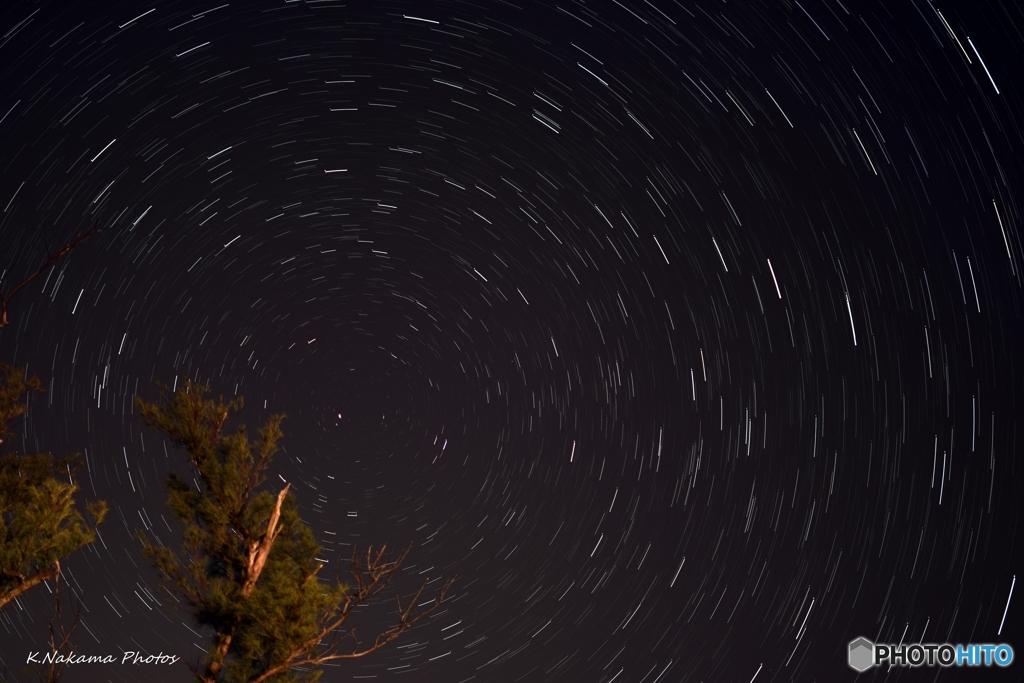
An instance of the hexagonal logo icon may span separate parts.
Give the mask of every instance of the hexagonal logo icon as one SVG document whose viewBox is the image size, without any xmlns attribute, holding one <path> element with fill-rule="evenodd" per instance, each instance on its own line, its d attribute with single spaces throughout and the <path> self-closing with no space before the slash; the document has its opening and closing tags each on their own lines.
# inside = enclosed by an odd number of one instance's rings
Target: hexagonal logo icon
<svg viewBox="0 0 1024 683">
<path fill-rule="evenodd" d="M 860 637 L 849 643 L 848 652 L 848 660 L 849 666 L 859 672 L 863 672 L 868 669 L 874 666 L 874 645 L 864 637 Z"/>
</svg>

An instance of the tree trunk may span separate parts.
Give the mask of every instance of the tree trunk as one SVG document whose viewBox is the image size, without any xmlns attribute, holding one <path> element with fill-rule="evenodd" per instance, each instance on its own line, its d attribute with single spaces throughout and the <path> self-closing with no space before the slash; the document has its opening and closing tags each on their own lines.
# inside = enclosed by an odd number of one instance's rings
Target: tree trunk
<svg viewBox="0 0 1024 683">
<path fill-rule="evenodd" d="M 242 598 L 248 598 L 251 594 L 265 565 L 275 539 L 280 529 L 279 524 L 281 509 L 285 498 L 290 488 L 290 484 L 287 485 L 279 492 L 264 535 L 259 541 L 253 541 L 249 549 L 247 575 L 246 580 L 241 589 Z M 238 626 L 237 622 L 228 633 L 218 634 L 216 650 L 216 658 L 207 668 L 200 678 L 205 683 L 216 683 L 223 666 L 223 662 L 227 655 L 235 632 Z"/>
<path fill-rule="evenodd" d="M 266 532 L 258 542 L 254 541 L 249 550 L 249 563 L 246 580 L 241 590 L 243 597 L 248 598 L 251 594 L 264 567 L 279 529 L 278 523 L 283 502 L 290 488 L 290 483 L 286 485 L 279 493 L 274 508 L 269 520 Z"/>
</svg>

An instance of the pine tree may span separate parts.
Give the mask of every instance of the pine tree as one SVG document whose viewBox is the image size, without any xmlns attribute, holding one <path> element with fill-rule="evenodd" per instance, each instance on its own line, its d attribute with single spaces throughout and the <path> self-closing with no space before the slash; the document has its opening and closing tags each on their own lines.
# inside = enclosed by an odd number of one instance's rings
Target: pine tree
<svg viewBox="0 0 1024 683">
<path fill-rule="evenodd" d="M 185 527 L 180 554 L 141 535 L 145 552 L 161 572 L 167 584 L 183 595 L 198 624 L 212 629 L 214 637 L 206 657 L 192 669 L 202 683 L 317 680 L 320 665 L 340 659 L 362 657 L 386 645 L 440 605 L 453 580 L 446 582 L 433 602 L 424 609 L 417 608 L 426 581 L 405 608 L 399 607 L 394 625 L 376 635 L 371 643 L 361 643 L 346 622 L 357 606 L 384 591 L 402 564 L 409 549 L 392 560 L 386 559 L 384 549 L 351 556 L 352 586 L 321 578 L 320 548 L 309 526 L 299 516 L 295 494 L 288 483 L 276 495 L 263 486 L 281 435 L 282 414 L 271 416 L 251 441 L 244 424 L 227 434 L 224 428 L 243 406 L 242 397 L 225 403 L 223 397 L 213 401 L 206 386 L 187 381 L 170 396 L 164 387 L 159 404 L 136 399 L 143 421 L 184 449 L 198 481 L 190 482 L 173 473 L 167 480 L 167 507 Z"/>
<path fill-rule="evenodd" d="M 97 526 L 105 516 L 107 508 L 103 500 L 86 505 L 86 514 L 92 519 L 90 524 L 76 506 L 75 496 L 78 491 L 73 475 L 79 464 L 78 455 L 58 459 L 47 453 L 28 454 L 0 451 L 0 609 L 39 584 L 53 579 L 59 574 L 61 560 L 95 539 Z M 27 393 L 44 389 L 37 377 L 26 378 L 24 369 L 0 363 L 0 445 L 10 438 L 9 422 L 27 412 L 27 404 L 22 401 Z"/>
</svg>

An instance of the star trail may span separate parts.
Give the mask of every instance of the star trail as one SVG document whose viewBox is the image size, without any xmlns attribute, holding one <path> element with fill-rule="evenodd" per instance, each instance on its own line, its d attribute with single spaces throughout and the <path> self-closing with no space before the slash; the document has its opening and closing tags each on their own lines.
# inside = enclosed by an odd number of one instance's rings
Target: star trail
<svg viewBox="0 0 1024 683">
<path fill-rule="evenodd" d="M 0 362 L 24 366 L 44 384 L 15 430 L 25 449 L 82 454 L 79 497 L 111 504 L 97 541 L 63 563 L 66 586 L 84 601 L 75 652 L 116 656 L 113 663 L 69 666 L 65 681 L 189 680 L 185 664 L 149 666 L 121 662 L 126 651 L 198 661 L 210 643 L 140 553 L 140 529 L 175 547 L 180 533 L 164 504 L 164 479 L 172 470 L 191 480 L 184 454 L 142 425 L 133 402 L 190 378 L 247 403 L 239 419 L 254 428 L 275 411 L 288 414 L 268 490 L 290 483 L 330 571 L 345 574 L 352 545 L 414 546 L 395 590 L 407 598 L 425 577 L 459 577 L 442 607 L 381 653 L 325 667 L 323 681 L 412 679 L 432 683 L 543 681 L 642 683 L 853 680 L 848 643 L 1018 643 L 1022 620 L 1012 592 L 1021 569 L 1021 419 L 1024 253 L 1017 193 L 1024 174 L 1024 104 L 1020 97 L 1024 13 L 1015 3 L 714 0 L 376 1 L 297 0 L 114 2 L 12 0 L 0 6 L 0 287 L 5 293 L 82 229 L 103 228 L 10 299 L 10 324 L 0 331 Z M 28 653 L 45 649 L 52 598 L 47 584 L 0 612 L 0 664 L 19 682 Z M 878 667 L 860 676 L 889 680 L 1020 678 L 1018 661 L 1008 668 Z M 395 606 L 393 594 L 362 610 L 359 632 L 368 637 Z"/>
</svg>

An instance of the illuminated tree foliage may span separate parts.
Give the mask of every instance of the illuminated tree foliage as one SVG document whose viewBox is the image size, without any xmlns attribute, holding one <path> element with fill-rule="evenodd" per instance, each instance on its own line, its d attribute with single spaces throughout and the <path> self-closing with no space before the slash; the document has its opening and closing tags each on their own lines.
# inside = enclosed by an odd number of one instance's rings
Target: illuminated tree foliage
<svg viewBox="0 0 1024 683">
<path fill-rule="evenodd" d="M 43 390 L 38 378 L 26 378 L 24 369 L 0 364 L 0 491 L 0 610 L 38 584 L 55 578 L 59 573 L 61 560 L 95 539 L 97 526 L 105 516 L 108 507 L 102 500 L 88 504 L 84 516 L 74 501 L 79 486 L 74 482 L 74 473 L 79 463 L 77 455 L 58 459 L 47 453 L 24 454 L 2 448 L 10 438 L 9 422 L 27 412 L 27 405 L 23 400 L 28 392 Z"/>
<path fill-rule="evenodd" d="M 363 644 L 346 622 L 357 606 L 384 591 L 404 560 L 408 550 L 393 560 L 385 560 L 384 549 L 353 555 L 351 569 L 354 586 L 321 579 L 320 546 L 298 512 L 295 494 L 287 484 L 276 495 L 262 487 L 277 447 L 284 415 L 271 415 L 252 441 L 244 424 L 227 433 L 224 427 L 243 406 L 241 397 L 226 403 L 209 397 L 209 387 L 188 381 L 170 396 L 164 389 L 159 404 L 136 399 L 144 422 L 184 448 L 197 479 L 194 483 L 172 473 L 167 480 L 168 508 L 185 525 L 180 552 L 153 543 L 142 534 L 145 550 L 169 584 L 184 597 L 199 624 L 213 629 L 214 637 L 206 657 L 191 668 L 203 683 L 317 680 L 319 664 L 364 656 L 386 645 L 440 605 L 452 581 L 445 582 L 436 598 L 423 609 L 416 608 L 427 581 L 403 609 L 400 601 L 394 625 Z"/>
</svg>

